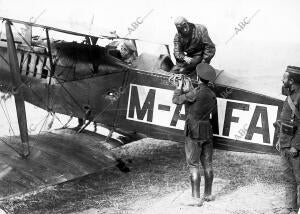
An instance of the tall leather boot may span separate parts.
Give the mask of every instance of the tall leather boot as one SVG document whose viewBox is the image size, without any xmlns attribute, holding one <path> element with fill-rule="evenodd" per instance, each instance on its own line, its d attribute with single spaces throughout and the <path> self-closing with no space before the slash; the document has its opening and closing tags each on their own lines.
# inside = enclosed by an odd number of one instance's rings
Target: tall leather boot
<svg viewBox="0 0 300 214">
<path fill-rule="evenodd" d="M 190 171 L 190 178 L 192 190 L 192 197 L 185 198 L 182 204 L 188 206 L 202 206 L 203 202 L 200 198 L 200 180 L 201 182 L 200 170 L 197 168 L 191 168 Z"/>
<path fill-rule="evenodd" d="M 199 168 L 194 167 L 196 168 L 190 168 L 190 175 L 192 190 L 192 197 L 185 198 L 185 200 L 183 203 L 183 205 L 190 206 L 195 206 L 199 207 L 202 206 L 203 202 L 200 198 L 200 183 L 201 179 L 200 172 Z"/>
<path fill-rule="evenodd" d="M 296 184 L 297 183 L 290 183 L 292 184 L 288 184 L 285 188 L 285 204 L 286 208 L 287 208 L 292 210 L 297 208 L 297 196 L 298 188 Z"/>
<path fill-rule="evenodd" d="M 200 172 L 199 168 L 191 168 L 190 171 L 190 176 L 192 191 L 192 197 L 199 198 L 200 198 L 200 185 L 201 179 Z"/>
<path fill-rule="evenodd" d="M 214 176 L 213 171 L 212 169 L 207 169 L 205 170 L 204 171 L 205 184 L 204 195 L 204 200 L 207 201 L 211 201 L 213 200 L 212 191 L 212 185 Z"/>
<path fill-rule="evenodd" d="M 300 207 L 300 185 L 297 185 L 297 209 L 299 209 Z"/>
</svg>

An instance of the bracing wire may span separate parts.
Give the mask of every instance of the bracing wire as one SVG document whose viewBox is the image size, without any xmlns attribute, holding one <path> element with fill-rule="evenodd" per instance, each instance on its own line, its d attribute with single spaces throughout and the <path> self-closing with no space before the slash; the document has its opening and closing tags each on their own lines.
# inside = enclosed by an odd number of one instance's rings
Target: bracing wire
<svg viewBox="0 0 300 214">
<path fill-rule="evenodd" d="M 6 118 L 9 125 L 9 130 L 10 134 L 12 131 L 13 135 L 15 135 L 14 131 L 12 127 L 11 121 L 0 100 L 0 104 Z M 16 149 L 7 142 L 2 138 L 0 138 L 0 141 L 10 148 L 14 151 L 19 155 L 22 157 L 24 155 Z M 10 137 L 10 143 L 11 141 L 11 135 Z"/>
<path fill-rule="evenodd" d="M 14 131 L 11 124 L 12 124 L 9 116 L 9 113 L 8 113 L 6 105 L 3 105 L 6 107 L 4 108 L 1 102 L 2 101 L 1 99 L 0 104 L 2 109 L 7 120 L 9 124 L 9 126 L 13 134 L 14 135 L 15 135 Z"/>
<path fill-rule="evenodd" d="M 57 80 L 57 81 L 66 92 L 71 98 L 79 107 L 81 110 L 81 106 L 80 106 L 72 95 L 63 85 L 59 80 L 61 79 L 54 77 L 53 78 Z M 21 35 L 13 24 L 15 30 L 18 32 L 18 36 L 21 37 L 21 38 L 27 45 L 31 50 L 32 51 L 34 51 L 32 47 L 28 44 L 26 40 L 22 35 L 22 33 Z M 58 119 L 59 122 L 63 125 L 63 124 L 60 120 L 55 114 L 56 113 L 52 114 L 56 119 Z M 36 96 L 41 100 L 41 99 L 35 92 L 31 87 L 31 89 Z M 1 56 L 4 59 L 7 64 L 9 64 L 1 54 L 0 58 Z M 49 105 L 49 101 L 48 101 L 46 105 L 47 106 Z M 54 97 L 52 97 L 50 99 L 54 100 Z M 45 122 L 44 120 L 43 127 L 45 123 Z M 46 65 L 47 67 L 49 66 L 47 65 Z M 50 68 L 47 69 L 50 70 Z M 40 34 L 39 37 L 41 36 Z M 48 109 L 49 111 L 49 106 Z"/>
<path fill-rule="evenodd" d="M 43 122 L 45 121 L 43 120 L 46 120 L 49 114 L 49 111 L 46 116 L 42 118 L 44 119 L 41 120 L 37 123 L 36 123 L 34 128 L 32 130 L 31 128 L 30 126 L 30 131 L 32 131 L 36 130 L 39 125 Z"/>
<path fill-rule="evenodd" d="M 39 136 L 46 123 L 49 117 L 50 114 L 49 111 L 45 119 L 44 120 L 42 125 L 38 133 Z"/>
<path fill-rule="evenodd" d="M 12 146 L 4 140 L 5 139 L 0 138 L 0 141 L 7 146 L 17 153 L 19 156 L 23 157 L 24 155 Z"/>
<path fill-rule="evenodd" d="M 56 118 L 60 123 L 60 124 L 64 126 L 64 125 L 59 118 L 55 113 L 56 112 L 50 112 L 52 116 Z"/>
<path fill-rule="evenodd" d="M 50 76 L 50 78 L 53 78 L 55 79 L 70 97 L 73 101 L 79 108 L 80 109 L 84 112 L 84 111 L 81 106 L 73 96 L 63 85 L 57 78 L 53 76 L 53 77 Z M 35 52 L 34 51 L 30 44 L 28 44 L 28 43 L 21 33 L 16 29 L 14 25 L 13 25 L 15 30 L 17 31 L 18 35 L 26 44 L 31 50 L 31 51 Z M 52 69 L 48 67 L 48 65 L 46 65 L 48 70 L 52 71 L 50 70 Z M 50 48 L 52 47 L 47 47 Z"/>
</svg>

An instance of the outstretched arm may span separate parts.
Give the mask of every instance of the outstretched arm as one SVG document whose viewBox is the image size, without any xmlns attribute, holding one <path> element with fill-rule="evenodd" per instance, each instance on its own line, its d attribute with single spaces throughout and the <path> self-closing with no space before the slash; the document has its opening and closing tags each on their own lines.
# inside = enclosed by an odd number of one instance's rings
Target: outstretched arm
<svg viewBox="0 0 300 214">
<path fill-rule="evenodd" d="M 182 50 L 180 38 L 178 34 L 178 32 L 175 36 L 174 41 L 174 56 L 177 61 L 182 62 L 184 61 L 185 54 L 184 53 Z"/>
</svg>

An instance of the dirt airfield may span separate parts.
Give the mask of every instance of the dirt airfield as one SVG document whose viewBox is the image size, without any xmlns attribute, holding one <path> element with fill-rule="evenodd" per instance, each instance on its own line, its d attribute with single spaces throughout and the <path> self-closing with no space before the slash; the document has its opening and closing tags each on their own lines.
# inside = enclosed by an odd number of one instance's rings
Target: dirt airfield
<svg viewBox="0 0 300 214">
<path fill-rule="evenodd" d="M 276 155 L 254 154 L 215 150 L 214 157 L 214 168 L 215 176 L 213 188 L 214 201 L 205 203 L 202 207 L 190 207 L 181 205 L 190 194 L 189 178 L 184 156 L 184 145 L 170 141 L 165 141 L 147 138 L 113 150 L 116 155 L 124 160 L 131 171 L 127 173 L 123 173 L 116 168 L 107 169 L 95 174 L 43 189 L 32 193 L 6 200 L 1 202 L 0 207 L 9 213 L 55 213 L 92 214 L 96 213 L 117 214 L 156 214 L 169 213 L 178 214 L 211 213 L 221 214 L 226 213 L 230 214 L 247 213 L 276 213 L 283 207 L 284 191 L 284 184 L 281 179 L 280 157 Z"/>
</svg>

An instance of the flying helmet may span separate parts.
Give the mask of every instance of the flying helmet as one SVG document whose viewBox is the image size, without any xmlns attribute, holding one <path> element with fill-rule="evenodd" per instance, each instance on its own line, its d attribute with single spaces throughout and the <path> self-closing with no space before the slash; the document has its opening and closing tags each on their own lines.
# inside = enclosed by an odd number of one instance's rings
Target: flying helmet
<svg viewBox="0 0 300 214">
<path fill-rule="evenodd" d="M 174 20 L 174 24 L 177 26 L 180 26 L 185 24 L 189 22 L 188 21 L 185 17 L 180 16 L 178 17 Z"/>
<path fill-rule="evenodd" d="M 214 68 L 208 64 L 206 63 L 199 63 L 196 68 L 196 70 L 198 77 L 208 81 L 213 82 L 216 78 L 216 73 Z"/>
<path fill-rule="evenodd" d="M 117 47 L 117 48 L 120 52 L 122 56 L 122 57 L 126 57 L 131 53 L 136 51 L 136 48 L 133 43 L 129 40 L 122 40 L 124 41 L 120 41 Z"/>
</svg>

